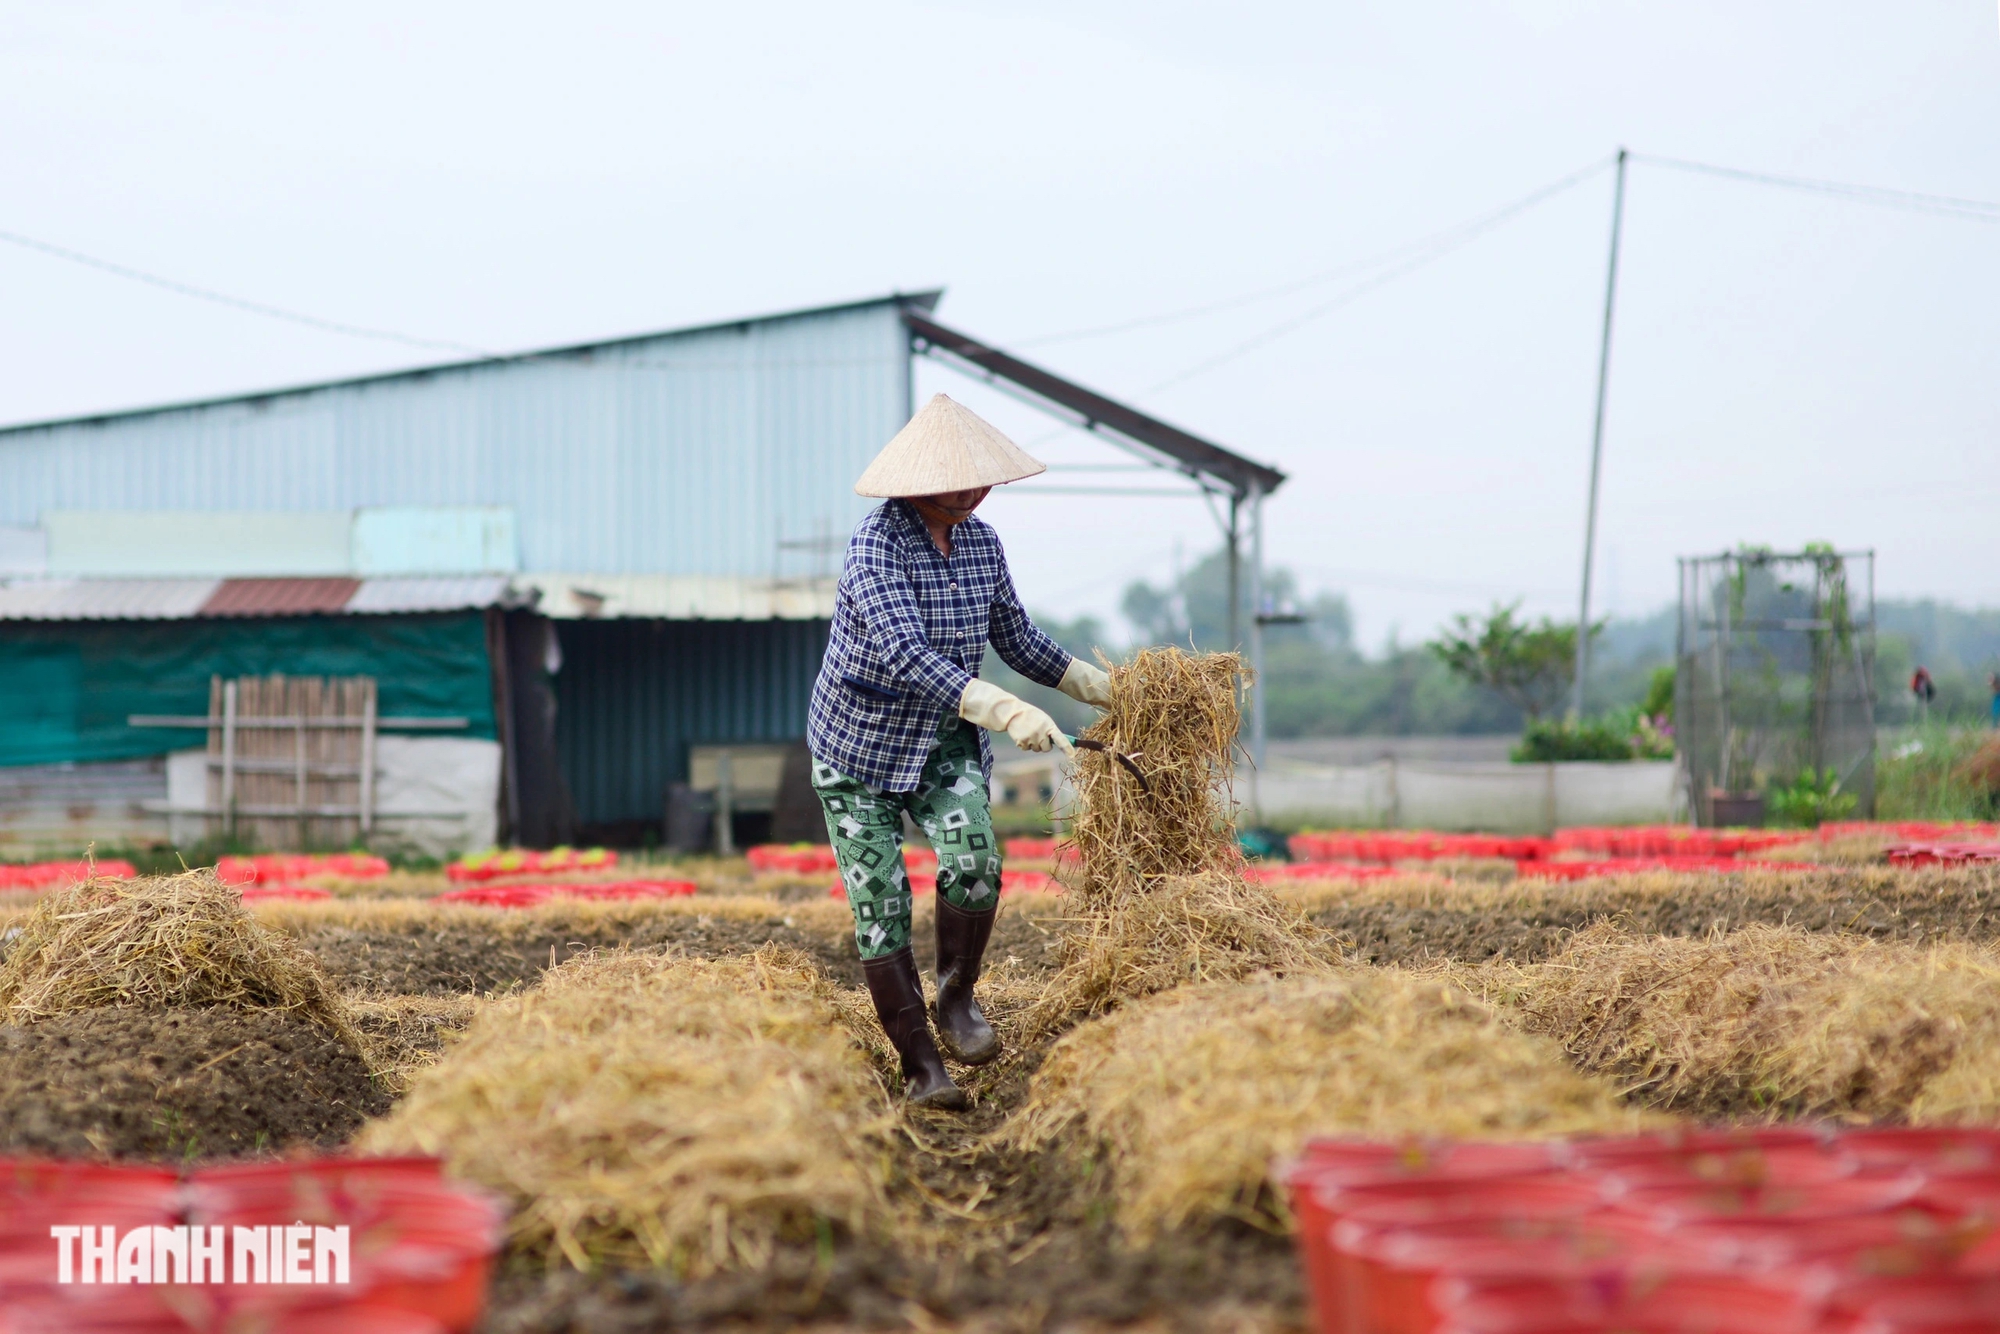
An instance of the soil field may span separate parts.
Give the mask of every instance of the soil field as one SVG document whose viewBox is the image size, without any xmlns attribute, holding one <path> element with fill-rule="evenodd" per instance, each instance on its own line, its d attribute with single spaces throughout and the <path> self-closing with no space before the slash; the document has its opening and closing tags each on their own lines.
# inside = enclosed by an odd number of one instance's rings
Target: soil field
<svg viewBox="0 0 2000 1334">
<path fill-rule="evenodd" d="M 517 911 L 424 904 L 418 901 L 275 904 L 260 907 L 259 918 L 307 947 L 338 986 L 356 993 L 380 996 L 442 996 L 487 994 L 533 985 L 547 969 L 579 955 L 606 948 L 676 949 L 702 958 L 750 952 L 767 943 L 790 945 L 813 956 L 832 979 L 859 988 L 862 980 L 847 907 L 822 896 L 792 903 L 767 898 L 708 896 L 650 904 L 572 904 Z M 1010 901 L 987 952 L 994 964 L 1011 958 L 1028 967 L 1050 967 L 1063 906 L 1059 896 L 1024 896 Z M 918 902 L 914 946 L 924 967 L 932 963 L 929 899 Z"/>
<path fill-rule="evenodd" d="M 29 1026 L 0 1026 L 0 1152 L 122 1158 L 177 1159 L 232 1157 L 297 1148 L 331 1149 L 347 1141 L 369 1117 L 385 1113 L 393 1102 L 388 1089 L 353 1052 L 308 1021 L 277 1012 L 214 1007 L 165 1011 L 93 1009 L 55 1016 Z"/>
<path fill-rule="evenodd" d="M 1569 936 L 1603 920 L 1642 934 L 1696 936 L 1758 924 L 1852 933 L 1890 941 L 2000 941 L 2000 871 L 1993 868 L 1930 868 L 1907 872 L 1879 867 L 1829 868 L 1815 872 L 1777 872 L 1752 869 L 1724 874 L 1650 874 L 1576 882 L 1517 880 L 1502 884 L 1416 876 L 1344 886 L 1292 886 L 1278 892 L 1307 908 L 1314 921 L 1333 932 L 1358 961 L 1380 964 L 1480 961 L 1502 957 L 1524 962 L 1552 957 Z"/>
<path fill-rule="evenodd" d="M 256 919 L 303 946 L 343 996 L 366 1046 L 365 1060 L 299 1017 L 215 1006 L 163 1011 L 94 1008 L 0 1029 L 0 1151 L 165 1160 L 226 1158 L 341 1145 L 383 1113 L 494 997 L 531 991 L 551 967 L 595 950 L 624 949 L 707 958 L 740 957 L 772 942 L 802 951 L 855 1005 L 864 1005 L 847 909 L 814 884 L 779 884 L 718 863 L 695 898 L 655 903 L 558 903 L 525 912 L 428 904 L 443 878 L 404 877 L 383 897 L 350 886 L 332 902 L 259 904 Z M 1213 1217 L 1136 1242 L 1119 1227 L 1106 1162 L 1090 1154 L 1025 1153 L 999 1132 L 1022 1111 L 1048 1048 L 1019 1041 L 1028 1006 L 1058 965 L 1057 944 L 1074 907 L 1062 896 L 1010 895 L 994 935 L 983 996 L 1010 1049 L 995 1065 L 957 1073 L 976 1099 L 969 1115 L 897 1112 L 895 1202 L 921 1221 L 925 1245 L 833 1233 L 778 1249 L 762 1267 L 682 1280 L 659 1268 L 614 1267 L 587 1275 L 514 1255 L 503 1265 L 484 1330 L 497 1334 L 823 1324 L 871 1328 L 1286 1330 L 1305 1327 L 1305 1300 L 1288 1238 L 1244 1221 Z M 1831 866 L 1811 871 L 1652 876 L 1570 883 L 1507 880 L 1484 864 L 1361 884 L 1290 884 L 1273 891 L 1329 933 L 1316 945 L 1330 963 L 1428 966 L 1496 997 L 1549 985 L 1532 970 L 1570 946 L 1575 935 L 1605 922 L 1632 937 L 1713 941 L 1744 926 L 1787 925 L 1817 937 L 1860 937 L 1907 947 L 2000 941 L 2000 871 Z M 1774 1111 L 1745 1094 L 1771 1082 L 1749 1047 L 1785 1040 L 1773 1019 L 1752 1016 L 1742 1050 L 1677 1056 L 1682 1086 L 1654 1104 L 1697 1115 L 1769 1117 Z M 1631 1059 L 1603 1055 L 1604 1007 L 1629 1004 L 1615 990 L 1575 1002 L 1597 1028 L 1535 1019 L 1591 1078 L 1614 1078 L 1645 1104 Z M 930 970 L 930 900 L 918 900 L 917 954 Z M 0 908 L 0 939 L 27 911 L 26 899 Z M 1801 1099 L 1814 1115 L 1851 1113 Z M 895 1079 L 880 1051 L 871 1054 L 886 1082 Z"/>
</svg>

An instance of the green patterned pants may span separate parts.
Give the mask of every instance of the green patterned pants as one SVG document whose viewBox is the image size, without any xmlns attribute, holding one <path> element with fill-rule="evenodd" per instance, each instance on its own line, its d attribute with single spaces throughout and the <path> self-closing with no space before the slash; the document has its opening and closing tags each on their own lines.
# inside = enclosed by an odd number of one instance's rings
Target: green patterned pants
<svg viewBox="0 0 2000 1334">
<path fill-rule="evenodd" d="M 855 923 L 856 940 L 862 959 L 881 958 L 910 944 L 913 896 L 901 853 L 904 811 L 923 831 L 938 855 L 937 889 L 955 906 L 977 912 L 997 907 L 1003 860 L 992 828 L 988 789 L 981 768 L 977 734 L 973 725 L 949 716 L 940 726 L 937 741 L 912 792 L 896 793 L 873 788 L 815 760 L 811 780 L 820 800 Z"/>
</svg>

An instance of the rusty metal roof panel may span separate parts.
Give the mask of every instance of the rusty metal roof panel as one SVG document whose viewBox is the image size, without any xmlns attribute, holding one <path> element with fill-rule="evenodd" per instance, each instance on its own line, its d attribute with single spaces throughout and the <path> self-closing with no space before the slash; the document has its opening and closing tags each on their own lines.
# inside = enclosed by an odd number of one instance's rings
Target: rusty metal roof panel
<svg viewBox="0 0 2000 1334">
<path fill-rule="evenodd" d="M 23 579 L 0 583 L 0 621 L 133 620 L 182 619 L 198 615 L 223 581 L 211 578 L 179 579 Z"/>
<path fill-rule="evenodd" d="M 510 580 L 505 576 L 469 576 L 465 577 L 386 577 L 365 579 L 344 608 L 349 614 L 392 614 L 484 609 L 509 602 Z"/>
<path fill-rule="evenodd" d="M 352 578 L 256 578 L 223 580 L 199 610 L 198 615 L 211 617 L 284 616 L 343 612 L 360 586 L 360 581 Z"/>
</svg>

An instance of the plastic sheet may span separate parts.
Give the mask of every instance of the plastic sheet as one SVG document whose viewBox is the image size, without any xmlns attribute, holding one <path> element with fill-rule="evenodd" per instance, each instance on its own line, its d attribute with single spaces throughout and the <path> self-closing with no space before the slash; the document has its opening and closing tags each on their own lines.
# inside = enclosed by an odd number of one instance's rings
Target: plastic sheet
<svg viewBox="0 0 2000 1334">
<path fill-rule="evenodd" d="M 694 896 L 699 891 L 695 882 L 664 879 L 634 880 L 604 882 L 501 883 L 477 885 L 436 895 L 431 902 L 505 908 L 529 908 L 560 899 L 608 901 L 661 900 Z"/>
<path fill-rule="evenodd" d="M 380 857 L 364 854 L 309 855 L 305 854 L 262 854 L 251 856 L 224 856 L 216 864 L 217 875 L 224 883 L 238 886 L 284 884 L 322 877 L 350 879 L 372 879 L 387 876 L 390 864 Z"/>
<path fill-rule="evenodd" d="M 446 877 L 453 882 L 477 883 L 512 877 L 531 875 L 595 873 L 615 868 L 618 863 L 618 853 L 602 848 L 582 850 L 559 847 L 546 851 L 523 849 L 496 850 L 464 856 L 446 868 Z"/>
<path fill-rule="evenodd" d="M 130 862 L 114 859 L 94 861 L 55 861 L 32 863 L 0 863 L 0 890 L 43 890 L 74 885 L 92 877 L 122 879 L 134 878 L 138 872 Z"/>
</svg>

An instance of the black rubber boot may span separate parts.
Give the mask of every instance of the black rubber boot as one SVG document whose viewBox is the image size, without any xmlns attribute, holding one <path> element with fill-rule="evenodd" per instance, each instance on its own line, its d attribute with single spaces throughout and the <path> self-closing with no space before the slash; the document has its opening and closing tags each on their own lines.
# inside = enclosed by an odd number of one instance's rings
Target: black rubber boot
<svg viewBox="0 0 2000 1334">
<path fill-rule="evenodd" d="M 936 900 L 937 986 L 935 1013 L 939 1043 L 951 1058 L 966 1065 L 981 1065 L 994 1059 L 1002 1051 L 999 1037 L 979 1009 L 973 992 L 998 908 L 976 913 L 956 907 L 941 895 Z"/>
<path fill-rule="evenodd" d="M 921 988 L 920 979 L 910 947 L 906 946 L 890 955 L 862 962 L 863 971 L 879 1020 L 890 1042 L 900 1057 L 907 1099 L 923 1107 L 947 1110 L 966 1110 L 970 1104 L 966 1094 L 953 1081 L 946 1070 L 931 1031 Z"/>
</svg>

